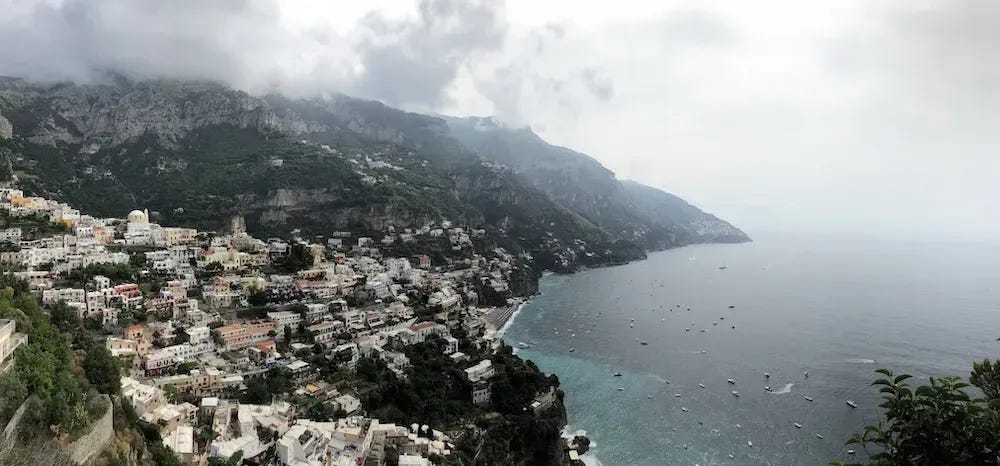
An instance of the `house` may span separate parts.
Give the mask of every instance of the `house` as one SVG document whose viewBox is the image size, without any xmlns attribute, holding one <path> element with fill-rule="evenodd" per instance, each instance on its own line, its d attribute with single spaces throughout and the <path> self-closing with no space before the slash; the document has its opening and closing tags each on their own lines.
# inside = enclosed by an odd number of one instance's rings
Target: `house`
<svg viewBox="0 0 1000 466">
<path fill-rule="evenodd" d="M 469 381 L 474 382 L 491 378 L 494 373 L 494 369 L 490 360 L 484 359 L 475 365 L 464 370 Z"/>
<path fill-rule="evenodd" d="M 338 334 L 343 331 L 344 327 L 343 323 L 339 321 L 328 321 L 308 326 L 307 331 L 312 335 L 315 343 L 326 344 L 333 342 Z"/>
<path fill-rule="evenodd" d="M 15 321 L 8 319 L 0 319 L 0 373 L 6 372 L 11 367 L 14 360 L 14 352 L 18 347 L 27 342 L 27 335 L 23 333 L 15 333 L 16 325 Z"/>
<path fill-rule="evenodd" d="M 223 339 L 225 350 L 234 350 L 246 348 L 271 338 L 271 332 L 277 332 L 275 323 L 270 321 L 254 321 L 252 322 L 236 323 L 215 329 L 216 333 Z"/>
<path fill-rule="evenodd" d="M 267 314 L 268 318 L 276 324 L 278 329 L 282 330 L 286 327 L 290 327 L 294 330 L 302 320 L 302 316 L 298 312 L 284 311 L 280 311 L 276 312 L 268 312 Z"/>
</svg>

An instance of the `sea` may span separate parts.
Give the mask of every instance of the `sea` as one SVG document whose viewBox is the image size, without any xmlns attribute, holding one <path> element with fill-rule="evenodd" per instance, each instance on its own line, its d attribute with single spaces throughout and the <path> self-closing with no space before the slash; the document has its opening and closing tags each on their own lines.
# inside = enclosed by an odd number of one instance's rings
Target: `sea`
<svg viewBox="0 0 1000 466">
<path fill-rule="evenodd" d="M 503 338 L 523 356 L 560 379 L 568 415 L 567 436 L 584 432 L 593 443 L 585 461 L 590 465 L 619 466 L 704 465 L 824 465 L 833 460 L 863 460 L 861 448 L 844 446 L 850 435 L 879 420 L 879 393 L 870 385 L 880 367 L 915 376 L 915 383 L 926 383 L 931 376 L 959 375 L 967 378 L 973 361 L 1000 356 L 1000 241 L 926 241 L 858 236 L 759 234 L 753 243 L 691 246 L 650 254 L 648 259 L 620 266 L 542 277 L 539 295 L 532 298 L 509 324 Z"/>
</svg>

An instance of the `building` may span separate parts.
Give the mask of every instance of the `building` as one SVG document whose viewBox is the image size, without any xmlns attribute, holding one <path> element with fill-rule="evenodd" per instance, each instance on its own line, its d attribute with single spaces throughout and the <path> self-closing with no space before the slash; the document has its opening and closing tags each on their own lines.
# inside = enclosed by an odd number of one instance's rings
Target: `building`
<svg viewBox="0 0 1000 466">
<path fill-rule="evenodd" d="M 371 447 L 373 432 L 372 426 L 378 424 L 377 420 L 368 421 L 362 418 L 352 417 L 332 422 L 318 422 L 299 419 L 278 441 L 276 447 L 278 464 L 288 466 L 310 466 L 314 465 L 335 466 L 355 466 L 363 463 Z"/>
<path fill-rule="evenodd" d="M 464 370 L 468 379 L 472 382 L 477 382 L 481 380 L 486 380 L 492 377 L 494 373 L 494 369 L 490 360 L 484 359 L 475 365 Z"/>
<path fill-rule="evenodd" d="M 302 316 L 298 312 L 284 311 L 279 311 L 277 312 L 268 312 L 267 314 L 268 318 L 274 322 L 277 326 L 277 328 L 282 330 L 286 327 L 290 327 L 294 330 L 302 320 Z"/>
<path fill-rule="evenodd" d="M 338 321 L 329 321 L 311 325 L 307 327 L 308 332 L 312 335 L 316 343 L 327 344 L 336 340 L 336 336 L 344 329 L 343 323 Z"/>
<path fill-rule="evenodd" d="M 6 372 L 10 367 L 14 360 L 14 352 L 18 347 L 27 342 L 27 335 L 22 333 L 15 333 L 16 325 L 15 321 L 8 319 L 0 319 L 0 373 Z"/>
<path fill-rule="evenodd" d="M 246 348 L 271 338 L 271 332 L 277 332 L 275 323 L 270 321 L 256 321 L 252 322 L 237 323 L 217 328 L 215 330 L 222 339 L 226 350 L 234 350 Z"/>
</svg>

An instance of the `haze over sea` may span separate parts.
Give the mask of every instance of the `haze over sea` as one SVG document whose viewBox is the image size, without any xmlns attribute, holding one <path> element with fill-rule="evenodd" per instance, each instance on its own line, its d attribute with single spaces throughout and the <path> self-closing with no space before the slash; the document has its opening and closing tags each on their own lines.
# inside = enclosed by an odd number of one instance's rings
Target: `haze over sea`
<svg viewBox="0 0 1000 466">
<path fill-rule="evenodd" d="M 848 457 L 844 443 L 851 434 L 878 420 L 878 392 L 869 386 L 878 367 L 908 373 L 925 383 L 928 376 L 968 375 L 973 361 L 1000 355 L 1000 242 L 926 242 L 854 237 L 761 235 L 752 243 L 733 245 L 699 245 L 651 254 L 649 259 L 622 266 L 542 278 L 541 293 L 527 304 L 504 335 L 508 344 L 529 343 L 519 354 L 558 376 L 567 395 L 568 430 L 584 429 L 595 444 L 594 455 L 606 466 L 699 465 L 818 465 Z M 857 410 L 846 405 L 845 400 L 857 401 Z"/>
</svg>

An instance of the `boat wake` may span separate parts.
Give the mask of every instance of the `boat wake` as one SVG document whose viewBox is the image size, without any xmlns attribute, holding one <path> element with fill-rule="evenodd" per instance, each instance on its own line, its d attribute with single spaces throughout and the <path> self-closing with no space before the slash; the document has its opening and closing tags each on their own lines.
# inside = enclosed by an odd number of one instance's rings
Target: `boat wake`
<svg viewBox="0 0 1000 466">
<path fill-rule="evenodd" d="M 770 392 L 772 394 L 785 394 L 790 393 L 792 388 L 794 385 L 794 383 L 788 383 L 780 389 L 779 390 L 775 390 Z"/>
</svg>

